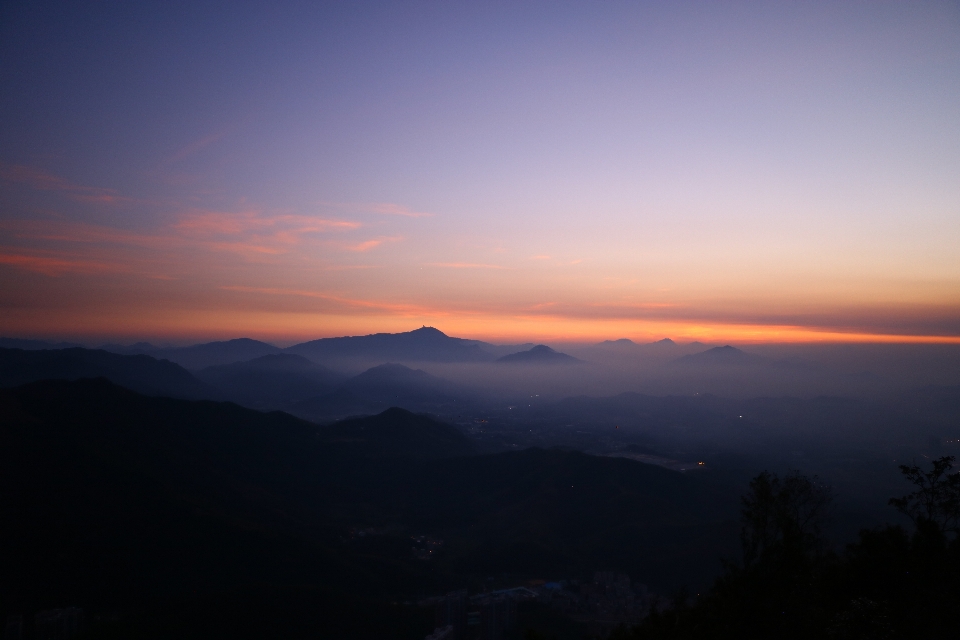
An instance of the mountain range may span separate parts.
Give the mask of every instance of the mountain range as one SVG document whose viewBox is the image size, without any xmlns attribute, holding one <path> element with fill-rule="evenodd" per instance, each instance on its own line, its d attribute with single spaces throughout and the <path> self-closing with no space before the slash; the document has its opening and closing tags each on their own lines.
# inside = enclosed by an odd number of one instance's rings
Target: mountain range
<svg viewBox="0 0 960 640">
<path fill-rule="evenodd" d="M 423 637 L 433 625 L 419 608 L 390 604 L 453 588 L 477 577 L 509 572 L 530 576 L 576 575 L 607 566 L 618 566 L 655 584 L 674 584 L 679 572 L 702 583 L 716 571 L 719 553 L 735 543 L 736 493 L 707 475 L 689 476 L 633 461 L 542 449 L 479 455 L 468 438 L 454 427 L 395 408 L 367 418 L 320 426 L 280 413 L 261 413 L 227 403 L 146 397 L 99 379 L 39 382 L 0 392 L 0 513 L 3 517 L 0 598 L 14 611 L 68 603 L 94 611 L 113 611 L 114 636 L 139 637 L 150 628 L 168 636 L 264 637 Z M 416 533 L 443 540 L 442 553 L 426 564 L 410 552 L 410 537 Z"/>
</svg>

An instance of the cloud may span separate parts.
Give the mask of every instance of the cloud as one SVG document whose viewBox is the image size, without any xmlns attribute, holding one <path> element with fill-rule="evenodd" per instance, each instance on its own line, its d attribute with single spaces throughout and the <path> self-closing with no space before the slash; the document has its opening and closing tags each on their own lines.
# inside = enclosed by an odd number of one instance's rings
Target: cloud
<svg viewBox="0 0 960 640">
<path fill-rule="evenodd" d="M 419 212 L 413 211 L 402 205 L 391 203 L 376 203 L 371 206 L 371 210 L 375 213 L 386 215 L 394 215 L 417 218 L 422 217 L 428 217 L 434 214 L 426 212 Z"/>
<path fill-rule="evenodd" d="M 382 237 L 369 240 L 358 243 L 357 244 L 349 245 L 346 248 L 351 251 L 358 252 L 365 252 L 375 248 L 387 242 L 395 242 L 403 239 L 399 236 L 393 237 Z"/>
<path fill-rule="evenodd" d="M 86 260 L 68 259 L 49 256 L 27 255 L 20 253 L 12 253 L 0 252 L 0 263 L 22 269 L 50 276 L 58 276 L 66 272 L 86 274 L 123 271 L 118 265 Z"/>
<path fill-rule="evenodd" d="M 24 184 L 35 190 L 65 193 L 71 199 L 80 202 L 98 204 L 115 204 L 131 202 L 131 198 L 120 196 L 115 190 L 81 185 L 70 182 L 65 179 L 38 168 L 21 165 L 0 165 L 0 179 L 6 182 Z"/>
<path fill-rule="evenodd" d="M 183 147 L 164 161 L 163 165 L 170 165 L 180 161 L 198 152 L 213 143 L 221 139 L 228 133 L 229 129 L 222 130 L 202 137 L 194 141 Z"/>
<path fill-rule="evenodd" d="M 339 210 L 361 213 L 373 213 L 377 214 L 415 218 L 430 217 L 434 215 L 434 213 L 415 211 L 404 205 L 394 203 L 382 202 L 378 203 L 362 202 L 351 203 L 321 202 L 322 206 L 328 207 Z"/>
<path fill-rule="evenodd" d="M 350 298 L 328 293 L 301 289 L 258 287 L 236 285 L 220 286 L 221 290 L 282 296 L 289 296 L 311 298 L 332 302 L 346 309 L 384 311 L 406 315 L 421 314 L 435 311 L 422 306 L 411 304 L 394 303 L 382 301 L 368 300 Z"/>
<path fill-rule="evenodd" d="M 425 266 L 429 266 L 446 268 L 465 269 L 491 269 L 502 270 L 509 268 L 501 265 L 478 263 L 452 262 L 440 262 L 438 263 L 425 263 Z"/>
<path fill-rule="evenodd" d="M 272 231 L 280 240 L 290 243 L 295 242 L 299 235 L 331 231 L 356 229 L 362 227 L 361 223 L 350 221 L 339 220 L 292 214 L 266 214 L 256 209 L 236 212 L 203 210 L 195 209 L 184 213 L 174 227 L 182 231 L 198 234 L 213 234 L 232 235 L 260 231 Z"/>
</svg>

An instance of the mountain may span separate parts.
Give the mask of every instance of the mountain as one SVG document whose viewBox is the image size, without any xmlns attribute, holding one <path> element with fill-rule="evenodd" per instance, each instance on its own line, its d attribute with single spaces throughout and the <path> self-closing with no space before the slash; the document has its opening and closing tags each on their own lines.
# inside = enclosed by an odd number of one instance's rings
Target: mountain
<svg viewBox="0 0 960 640">
<path fill-rule="evenodd" d="M 676 346 L 676 344 L 671 338 L 665 338 L 660 340 L 649 343 L 648 342 L 648 346 L 663 346 L 667 347 L 672 346 Z"/>
<path fill-rule="evenodd" d="M 98 348 L 112 353 L 116 353 L 124 355 L 151 355 L 159 351 L 164 351 L 163 347 L 156 346 L 148 342 L 143 341 L 130 345 L 125 345 L 114 343 L 106 343 Z"/>
<path fill-rule="evenodd" d="M 583 575 L 611 566 L 654 584 L 704 583 L 720 568 L 716 557 L 736 547 L 737 495 L 710 479 L 709 470 L 689 476 L 625 459 L 602 458 L 569 451 L 535 449 L 491 455 L 470 455 L 473 444 L 453 427 L 394 408 L 374 417 L 321 427 L 279 412 L 265 414 L 227 403 L 145 397 L 100 380 L 44 381 L 0 392 L 0 497 L 4 571 L 0 573 L 0 601 L 11 614 L 67 604 L 85 607 L 95 624 L 115 624 L 110 637 L 285 637 L 424 638 L 433 623 L 419 609 L 396 604 L 504 572 L 525 577 Z M 440 555 L 426 563 L 410 552 L 412 535 L 429 535 L 444 542 Z"/>
<path fill-rule="evenodd" d="M 220 399 L 222 394 L 197 379 L 182 367 L 171 362 L 144 355 L 128 356 L 81 348 L 49 350 L 0 349 L 0 387 L 8 388 L 39 380 L 51 379 L 70 380 L 85 378 L 103 377 L 119 385 L 147 395 L 164 396 L 193 399 L 208 398 Z"/>
<path fill-rule="evenodd" d="M 327 475 L 324 452 L 334 450 L 316 443 L 316 426 L 281 413 L 263 414 L 227 403 L 195 402 L 141 396 L 101 380 L 44 381 L 0 393 L 0 511 L 4 518 L 0 605 L 6 613 L 27 613 L 52 606 L 81 606 L 89 613 L 109 612 L 106 621 L 88 614 L 92 637 L 331 638 L 422 638 L 433 626 L 416 607 L 391 606 L 388 595 L 401 584 L 417 589 L 424 571 L 408 553 L 396 557 L 345 547 L 339 537 L 345 530 L 331 532 L 324 487 L 335 487 Z"/>
<path fill-rule="evenodd" d="M 400 399 L 413 402 L 437 402 L 450 401 L 457 393 L 464 394 L 454 384 L 418 369 L 412 369 L 401 364 L 387 363 L 369 369 L 345 382 L 342 387 L 359 395 L 381 402 L 389 402 Z"/>
<path fill-rule="evenodd" d="M 244 361 L 270 354 L 279 353 L 281 349 L 267 343 L 247 338 L 239 338 L 225 341 L 219 341 L 178 348 L 155 348 L 148 343 L 141 343 L 125 348 L 121 347 L 123 353 L 136 352 L 139 348 L 144 353 L 160 359 L 166 359 L 192 370 Z"/>
<path fill-rule="evenodd" d="M 310 420 L 321 421 L 364 414 L 377 413 L 391 406 L 401 407 L 416 411 L 434 411 L 466 400 L 471 394 L 451 383 L 420 370 L 415 370 L 400 364 L 388 363 L 371 368 L 341 384 L 334 391 L 304 400 L 289 407 L 291 413 Z"/>
<path fill-rule="evenodd" d="M 582 362 L 582 361 L 566 354 L 558 352 L 545 345 L 538 345 L 528 350 L 515 353 L 501 357 L 496 361 L 503 363 L 520 363 L 543 364 L 570 364 Z"/>
<path fill-rule="evenodd" d="M 629 339 L 623 338 L 622 339 L 612 340 L 605 340 L 597 344 L 596 346 L 603 347 L 630 347 L 639 346 L 635 342 Z"/>
<path fill-rule="evenodd" d="M 485 351 L 482 342 L 449 337 L 433 327 L 423 327 L 413 331 L 394 334 L 382 333 L 363 336 L 326 338 L 303 343 L 289 347 L 286 351 L 320 362 L 332 360 L 353 359 L 388 361 L 476 362 L 493 360 L 493 356 Z"/>
<path fill-rule="evenodd" d="M 739 366 L 760 364 L 766 362 L 763 357 L 747 353 L 729 345 L 712 348 L 701 352 L 684 356 L 673 361 L 677 364 L 685 366 L 727 366 L 734 365 Z"/>
<path fill-rule="evenodd" d="M 316 438 L 323 444 L 336 446 L 346 455 L 370 458 L 442 458 L 472 455 L 477 451 L 474 443 L 454 427 L 425 416 L 417 415 L 400 408 L 393 407 L 377 415 L 344 420 L 320 429 Z"/>
<path fill-rule="evenodd" d="M 329 393 L 347 378 L 301 356 L 287 353 L 273 353 L 242 362 L 208 367 L 195 373 L 196 377 L 224 392 L 225 397 L 244 406 L 262 410 L 282 409 L 309 398 Z"/>
</svg>

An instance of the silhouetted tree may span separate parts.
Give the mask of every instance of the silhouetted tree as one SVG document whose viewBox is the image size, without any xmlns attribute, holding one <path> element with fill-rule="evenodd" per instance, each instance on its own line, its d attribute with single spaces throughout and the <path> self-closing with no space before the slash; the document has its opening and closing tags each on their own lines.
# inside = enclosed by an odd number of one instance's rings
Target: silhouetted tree
<svg viewBox="0 0 960 640">
<path fill-rule="evenodd" d="M 638 626 L 618 637 L 645 640 L 675 640 L 701 638 L 748 640 L 827 638 L 837 640 L 879 640 L 956 637 L 960 624 L 960 534 L 948 541 L 947 532 L 960 533 L 960 474 L 952 473 L 953 457 L 936 459 L 929 471 L 904 465 L 901 470 L 917 491 L 889 502 L 912 519 L 917 526 L 912 533 L 897 525 L 861 531 L 859 541 L 849 545 L 842 557 L 825 551 L 820 531 L 831 500 L 831 491 L 817 481 L 794 472 L 782 478 L 766 471 L 753 479 L 742 503 L 744 565 L 730 565 L 709 591 L 691 605 L 653 613 Z"/>
<path fill-rule="evenodd" d="M 745 567 L 749 567 L 767 554 L 774 553 L 786 553 L 792 555 L 818 554 L 822 546 L 821 530 L 832 498 L 832 492 L 815 477 L 809 478 L 795 471 L 781 479 L 777 475 L 765 471 L 751 481 L 749 491 L 743 498 L 741 542 L 743 546 L 743 561 Z"/>
<path fill-rule="evenodd" d="M 927 523 L 935 524 L 942 533 L 960 533 L 960 472 L 951 472 L 955 458 L 951 456 L 944 456 L 932 462 L 933 468 L 925 473 L 917 466 L 900 465 L 901 471 L 918 489 L 904 497 L 890 499 L 890 504 L 912 519 L 918 530 L 922 531 Z"/>
</svg>

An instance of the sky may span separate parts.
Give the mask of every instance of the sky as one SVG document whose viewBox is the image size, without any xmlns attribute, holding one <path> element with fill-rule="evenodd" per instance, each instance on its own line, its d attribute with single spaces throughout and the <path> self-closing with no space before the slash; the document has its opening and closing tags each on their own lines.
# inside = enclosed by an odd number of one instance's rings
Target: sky
<svg viewBox="0 0 960 640">
<path fill-rule="evenodd" d="M 654 339 L 755 342 L 960 342 L 960 5 L 955 2 L 741 2 L 225 3 L 169 2 L 0 3 L 0 334 L 19 337 L 188 341 L 246 336 L 279 342 L 436 326 L 450 335 L 499 341 Z"/>
</svg>

